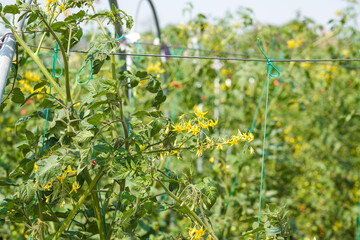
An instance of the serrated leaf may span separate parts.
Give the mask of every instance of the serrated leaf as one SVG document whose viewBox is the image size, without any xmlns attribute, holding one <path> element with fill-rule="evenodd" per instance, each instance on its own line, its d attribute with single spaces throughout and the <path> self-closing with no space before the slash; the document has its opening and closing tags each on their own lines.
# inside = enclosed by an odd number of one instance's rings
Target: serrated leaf
<svg viewBox="0 0 360 240">
<path fill-rule="evenodd" d="M 36 190 L 32 181 L 30 181 L 25 184 L 22 184 L 20 185 L 19 194 L 20 199 L 26 203 L 27 204 L 34 200 L 35 196 Z"/>
<path fill-rule="evenodd" d="M 6 5 L 3 10 L 4 13 L 17 14 L 21 13 L 20 12 L 20 11 L 17 5 Z"/>
<path fill-rule="evenodd" d="M 77 134 L 75 138 L 73 139 L 78 143 L 83 143 L 91 140 L 93 136 L 94 136 L 92 132 L 87 130 L 84 130 Z"/>
<path fill-rule="evenodd" d="M 100 125 L 102 122 L 103 114 L 97 113 L 93 115 L 87 119 L 87 122 L 95 126 L 98 125 Z"/>
<path fill-rule="evenodd" d="M 60 163 L 58 161 L 58 156 L 56 155 L 51 155 L 50 157 L 45 159 L 41 159 L 36 162 L 37 167 L 38 165 L 38 170 L 35 174 L 37 182 L 40 184 L 44 184 L 50 182 L 51 180 L 56 178 L 56 176 L 60 176 L 62 173 L 62 167 Z"/>
<path fill-rule="evenodd" d="M 28 115 L 26 116 L 25 116 L 21 118 L 18 120 L 17 121 L 15 124 L 15 132 L 17 135 L 17 126 L 22 123 L 27 121 L 32 118 L 33 115 Z"/>
</svg>

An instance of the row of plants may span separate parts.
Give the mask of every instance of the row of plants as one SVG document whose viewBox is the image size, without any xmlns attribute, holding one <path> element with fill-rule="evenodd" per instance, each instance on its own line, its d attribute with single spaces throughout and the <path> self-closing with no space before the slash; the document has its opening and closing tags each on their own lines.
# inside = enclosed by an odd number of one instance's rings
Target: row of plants
<svg viewBox="0 0 360 240">
<path fill-rule="evenodd" d="M 108 11 L 96 12 L 92 1 L 78 0 L 57 1 L 48 0 L 45 8 L 37 1 L 30 5 L 20 1 L 13 5 L 0 6 L 0 16 L 6 27 L 12 30 L 17 41 L 16 59 L 13 64 L 1 109 L 1 181 L 1 236 L 11 239 L 233 239 L 352 239 L 356 235 L 359 197 L 358 163 L 360 149 L 358 145 L 359 115 L 357 111 L 359 83 L 356 77 L 359 68 L 353 62 L 317 63 L 273 63 L 281 72 L 280 78 L 270 78 L 268 116 L 265 152 L 265 172 L 261 218 L 258 224 L 260 176 L 265 108 L 264 96 L 254 123 L 251 127 L 263 90 L 266 74 L 266 63 L 172 58 L 165 60 L 134 56 L 126 71 L 118 71 L 126 63 L 114 55 L 125 43 L 131 52 L 158 53 L 161 48 L 144 43 L 157 40 L 152 33 L 143 34 L 138 42 L 124 41 L 133 24 L 133 18 L 115 7 Z M 241 8 L 221 19 L 211 20 L 201 14 L 185 23 L 162 29 L 162 37 L 171 54 L 207 56 L 263 58 L 256 42 L 258 36 L 268 57 L 308 59 L 329 58 L 358 58 L 358 32 L 352 23 L 357 17 L 358 2 L 349 1 L 349 6 L 328 23 L 329 32 L 309 18 L 301 16 L 282 26 L 265 25 L 257 22 L 254 13 L 249 9 Z M 19 13 L 28 21 L 21 35 L 7 17 Z M 122 24 L 125 38 L 112 30 L 117 23 Z M 87 24 L 95 26 L 96 31 L 86 32 L 83 27 Z M 71 53 L 71 49 L 86 49 L 87 54 Z M 53 47 L 48 52 L 42 46 Z"/>
</svg>

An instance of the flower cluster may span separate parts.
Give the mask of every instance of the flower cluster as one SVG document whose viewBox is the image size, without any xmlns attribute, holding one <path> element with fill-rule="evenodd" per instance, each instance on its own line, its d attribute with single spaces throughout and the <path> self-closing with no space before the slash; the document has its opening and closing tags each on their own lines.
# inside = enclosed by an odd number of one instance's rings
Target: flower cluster
<svg viewBox="0 0 360 240">
<path fill-rule="evenodd" d="M 52 188 L 54 183 L 60 184 L 61 185 L 56 185 L 55 189 L 60 186 L 64 189 L 68 189 L 68 188 L 65 183 L 65 181 L 66 177 L 70 174 L 74 174 L 78 171 L 72 169 L 70 165 L 65 169 L 63 169 L 63 172 L 61 176 L 56 176 L 56 180 L 52 179 L 47 183 L 43 186 L 43 190 L 46 191 L 51 191 Z M 79 183 L 75 181 L 72 185 L 72 187 L 70 191 L 64 191 L 67 192 L 70 194 L 73 192 L 77 193 L 77 191 L 80 187 Z M 54 193 L 52 193 L 48 195 L 44 195 L 46 203 L 49 203 L 52 197 L 50 196 Z M 38 167 L 35 162 L 34 167 L 35 174 L 38 170 Z M 65 204 L 65 200 L 62 200 L 60 206 L 61 207 Z"/>
<path fill-rule="evenodd" d="M 185 133 L 190 134 L 196 136 L 201 133 L 203 129 L 214 128 L 218 123 L 218 118 L 216 121 L 208 120 L 205 116 L 208 112 L 202 112 L 200 108 L 196 108 L 195 111 L 196 118 L 193 119 L 186 122 L 183 117 L 180 117 L 181 121 L 175 125 L 172 125 L 172 131 L 178 133 Z M 203 155 L 203 151 L 207 150 L 211 150 L 215 148 L 218 150 L 224 150 L 223 146 L 226 145 L 230 146 L 230 147 L 238 144 L 238 142 L 251 142 L 254 140 L 254 136 L 251 132 L 247 133 L 243 133 L 239 130 L 237 135 L 234 135 L 229 138 L 219 138 L 217 139 L 208 137 L 204 132 L 205 137 L 202 141 L 198 143 L 196 155 L 200 157 Z M 180 158 L 180 153 L 184 147 L 182 143 L 178 146 L 174 146 L 178 148 L 172 151 L 172 154 L 177 154 L 178 158 Z M 170 130 L 168 128 L 165 133 L 167 134 Z"/>
<path fill-rule="evenodd" d="M 288 39 L 287 44 L 290 49 L 297 47 L 299 47 L 301 45 L 302 41 L 300 40 L 289 40 Z"/>
<path fill-rule="evenodd" d="M 158 63 L 154 64 L 151 62 L 150 62 L 147 68 L 148 73 L 149 72 L 153 72 L 162 74 L 166 71 L 162 68 L 161 67 L 161 62 L 156 62 Z"/>
<path fill-rule="evenodd" d="M 46 0 L 46 12 L 50 14 L 52 6 L 58 2 L 55 0 Z"/>
<path fill-rule="evenodd" d="M 213 128 L 218 124 L 218 120 L 214 121 L 212 120 L 208 120 L 208 122 L 206 117 L 205 119 L 205 114 L 206 116 L 207 112 L 203 113 L 199 107 L 195 112 L 197 119 L 191 120 L 193 121 L 190 120 L 186 123 L 182 118 L 182 122 L 175 124 L 177 125 L 172 125 L 173 129 L 171 130 L 179 133 L 184 132 L 185 132 L 189 133 L 193 135 L 196 135 L 200 133 L 202 129 L 206 129 L 209 130 L 209 127 Z"/>
<path fill-rule="evenodd" d="M 196 227 L 192 228 L 189 228 L 189 232 L 188 233 L 191 240 L 202 240 L 204 235 L 206 231 L 203 229 L 203 225 L 200 229 L 197 229 Z M 207 238 L 205 239 L 208 240 L 213 240 L 214 238 L 209 234 Z"/>
</svg>

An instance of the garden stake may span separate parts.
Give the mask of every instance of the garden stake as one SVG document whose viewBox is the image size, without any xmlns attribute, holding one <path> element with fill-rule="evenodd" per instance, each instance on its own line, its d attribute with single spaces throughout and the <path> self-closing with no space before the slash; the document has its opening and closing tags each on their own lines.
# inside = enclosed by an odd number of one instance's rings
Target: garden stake
<svg viewBox="0 0 360 240">
<path fill-rule="evenodd" d="M 266 134 L 267 119 L 268 103 L 269 83 L 270 77 L 279 77 L 280 73 L 278 69 L 274 66 L 270 59 L 266 56 L 260 45 L 260 41 L 259 38 L 257 39 L 259 48 L 262 53 L 266 59 L 267 61 L 267 68 L 266 89 L 266 97 L 265 112 L 264 127 L 263 146 L 262 153 L 261 170 L 261 174 L 259 200 L 258 225 L 260 222 L 261 206 L 262 194 L 263 183 L 264 171 L 264 160 L 265 154 Z M 275 75 L 270 72 L 274 69 L 277 73 L 276 75 Z M 259 234 L 257 234 L 257 240 L 259 239 Z"/>
</svg>

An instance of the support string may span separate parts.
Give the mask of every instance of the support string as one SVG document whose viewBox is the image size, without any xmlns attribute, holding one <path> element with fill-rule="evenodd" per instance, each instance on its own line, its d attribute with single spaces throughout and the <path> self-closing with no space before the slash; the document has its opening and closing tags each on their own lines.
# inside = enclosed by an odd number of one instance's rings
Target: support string
<svg viewBox="0 0 360 240">
<path fill-rule="evenodd" d="M 262 49 L 260 45 L 260 41 L 261 40 L 257 39 L 258 43 L 258 46 L 260 50 L 266 59 L 267 61 L 267 69 L 266 88 L 266 92 L 265 113 L 264 125 L 263 146 L 262 150 L 261 171 L 260 187 L 259 200 L 259 205 L 258 220 L 258 224 L 260 224 L 261 208 L 262 197 L 262 193 L 264 177 L 264 163 L 265 155 L 266 135 L 267 119 L 268 103 L 269 87 L 269 83 L 270 77 L 279 77 L 280 73 L 278 69 L 273 65 L 272 60 L 268 58 Z M 276 70 L 276 74 L 271 74 L 272 70 Z M 257 235 L 257 240 L 259 239 L 259 232 Z"/>
</svg>

